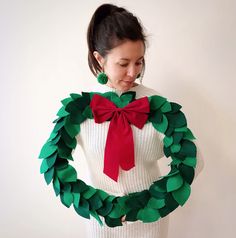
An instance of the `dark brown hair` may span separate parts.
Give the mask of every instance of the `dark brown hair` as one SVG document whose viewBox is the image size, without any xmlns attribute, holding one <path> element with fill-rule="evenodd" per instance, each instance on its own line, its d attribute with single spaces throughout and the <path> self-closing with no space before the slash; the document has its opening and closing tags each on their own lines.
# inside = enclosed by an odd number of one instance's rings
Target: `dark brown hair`
<svg viewBox="0 0 236 238">
<path fill-rule="evenodd" d="M 95 76 L 103 70 L 92 53 L 97 50 L 102 57 L 106 57 L 110 50 L 111 50 L 126 40 L 130 40 L 135 41 L 140 40 L 144 43 L 144 47 L 146 47 L 146 39 L 144 34 L 142 25 L 134 15 L 125 9 L 111 4 L 103 4 L 96 9 L 93 15 L 89 24 L 87 32 L 88 54 L 88 61 L 89 67 L 92 72 Z"/>
</svg>

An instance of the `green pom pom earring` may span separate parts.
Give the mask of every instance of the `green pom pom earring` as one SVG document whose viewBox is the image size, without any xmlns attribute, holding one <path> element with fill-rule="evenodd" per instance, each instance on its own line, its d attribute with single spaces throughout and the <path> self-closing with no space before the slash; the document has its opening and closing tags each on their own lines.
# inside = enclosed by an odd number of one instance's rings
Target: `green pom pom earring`
<svg viewBox="0 0 236 238">
<path fill-rule="evenodd" d="M 98 82 L 101 84 L 106 84 L 108 80 L 108 79 L 107 75 L 103 72 L 101 73 L 99 73 L 97 77 Z"/>
</svg>

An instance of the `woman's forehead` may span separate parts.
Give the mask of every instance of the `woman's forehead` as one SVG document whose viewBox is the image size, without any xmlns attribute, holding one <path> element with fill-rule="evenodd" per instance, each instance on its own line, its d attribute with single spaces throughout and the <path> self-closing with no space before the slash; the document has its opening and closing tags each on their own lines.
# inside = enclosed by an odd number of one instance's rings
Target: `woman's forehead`
<svg viewBox="0 0 236 238">
<path fill-rule="evenodd" d="M 129 60 L 134 59 L 138 60 L 143 58 L 145 50 L 144 45 L 142 41 L 130 41 L 130 40 L 124 42 L 111 50 L 108 54 L 109 57 L 121 60 Z"/>
</svg>

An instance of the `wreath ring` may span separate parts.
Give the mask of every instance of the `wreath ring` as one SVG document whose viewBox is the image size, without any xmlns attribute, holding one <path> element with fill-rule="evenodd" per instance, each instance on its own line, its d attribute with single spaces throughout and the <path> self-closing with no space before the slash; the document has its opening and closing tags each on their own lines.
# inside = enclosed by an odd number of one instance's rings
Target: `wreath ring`
<svg viewBox="0 0 236 238">
<path fill-rule="evenodd" d="M 101 217 L 104 217 L 105 223 L 110 227 L 122 226 L 121 217 L 126 216 L 126 221 L 131 221 L 154 222 L 167 215 L 179 206 L 183 206 L 190 196 L 191 188 L 190 186 L 194 178 L 194 173 L 196 165 L 196 145 L 192 142 L 195 138 L 191 131 L 187 126 L 187 122 L 179 104 L 173 102 L 169 102 L 166 98 L 156 95 L 148 97 L 150 107 L 150 111 L 147 123 L 152 123 L 153 127 L 159 132 L 164 134 L 163 145 L 163 150 L 166 157 L 171 157 L 170 172 L 153 183 L 148 189 L 138 192 L 131 193 L 122 197 L 118 197 L 111 195 L 100 189 L 96 189 L 77 178 L 77 172 L 68 162 L 73 161 L 72 152 L 75 148 L 77 143 L 76 137 L 80 131 L 80 124 L 87 119 L 93 119 L 93 115 L 90 106 L 90 102 L 94 94 L 99 94 L 115 103 L 117 107 L 123 107 L 135 99 L 135 92 L 125 92 L 119 97 L 115 92 L 108 92 L 103 94 L 95 92 L 82 92 L 82 94 L 72 94 L 67 98 L 61 101 L 63 105 L 57 113 L 58 118 L 54 121 L 55 125 L 49 138 L 41 149 L 39 158 L 43 159 L 41 164 L 40 171 L 43 174 L 47 184 L 53 183 L 53 186 L 56 196 L 60 195 L 61 202 L 68 208 L 73 204 L 74 210 L 81 216 L 89 219 L 92 215 L 102 226 L 103 224 Z"/>
</svg>

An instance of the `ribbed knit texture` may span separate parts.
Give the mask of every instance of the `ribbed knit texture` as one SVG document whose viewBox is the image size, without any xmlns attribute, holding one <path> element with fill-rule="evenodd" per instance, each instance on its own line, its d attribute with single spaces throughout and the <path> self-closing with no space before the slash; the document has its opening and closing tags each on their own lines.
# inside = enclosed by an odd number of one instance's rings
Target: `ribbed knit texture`
<svg viewBox="0 0 236 238">
<path fill-rule="evenodd" d="M 163 143 L 162 145 L 163 134 L 157 132 L 153 127 L 151 123 L 147 123 L 141 130 L 131 125 L 134 139 L 135 159 L 135 167 L 128 171 L 125 171 L 120 169 L 119 174 L 118 182 L 116 182 L 103 173 L 104 152 L 109 125 L 109 122 L 105 122 L 101 124 L 95 123 L 93 119 L 88 119 L 81 124 L 81 131 L 77 138 L 78 142 L 81 146 L 83 150 L 89 167 L 92 184 L 95 188 L 101 189 L 115 196 L 122 196 L 131 192 L 137 192 L 149 188 L 153 181 L 158 180 L 160 173 L 157 160 L 164 156 L 163 151 Z M 152 223 L 144 223 L 140 221 L 123 223 L 125 224 L 120 227 L 111 228 L 105 225 L 101 227 L 95 219 L 91 219 L 89 223 L 89 237 L 92 238 L 160 238 L 167 238 L 166 234 L 168 229 L 168 217 Z M 157 92 L 142 85 L 139 85 L 129 89 L 136 92 L 136 99 L 146 96 L 157 95 L 159 94 Z M 113 91 L 120 95 L 122 93 L 110 88 L 105 85 L 102 85 L 92 91 L 102 92 Z"/>
</svg>

